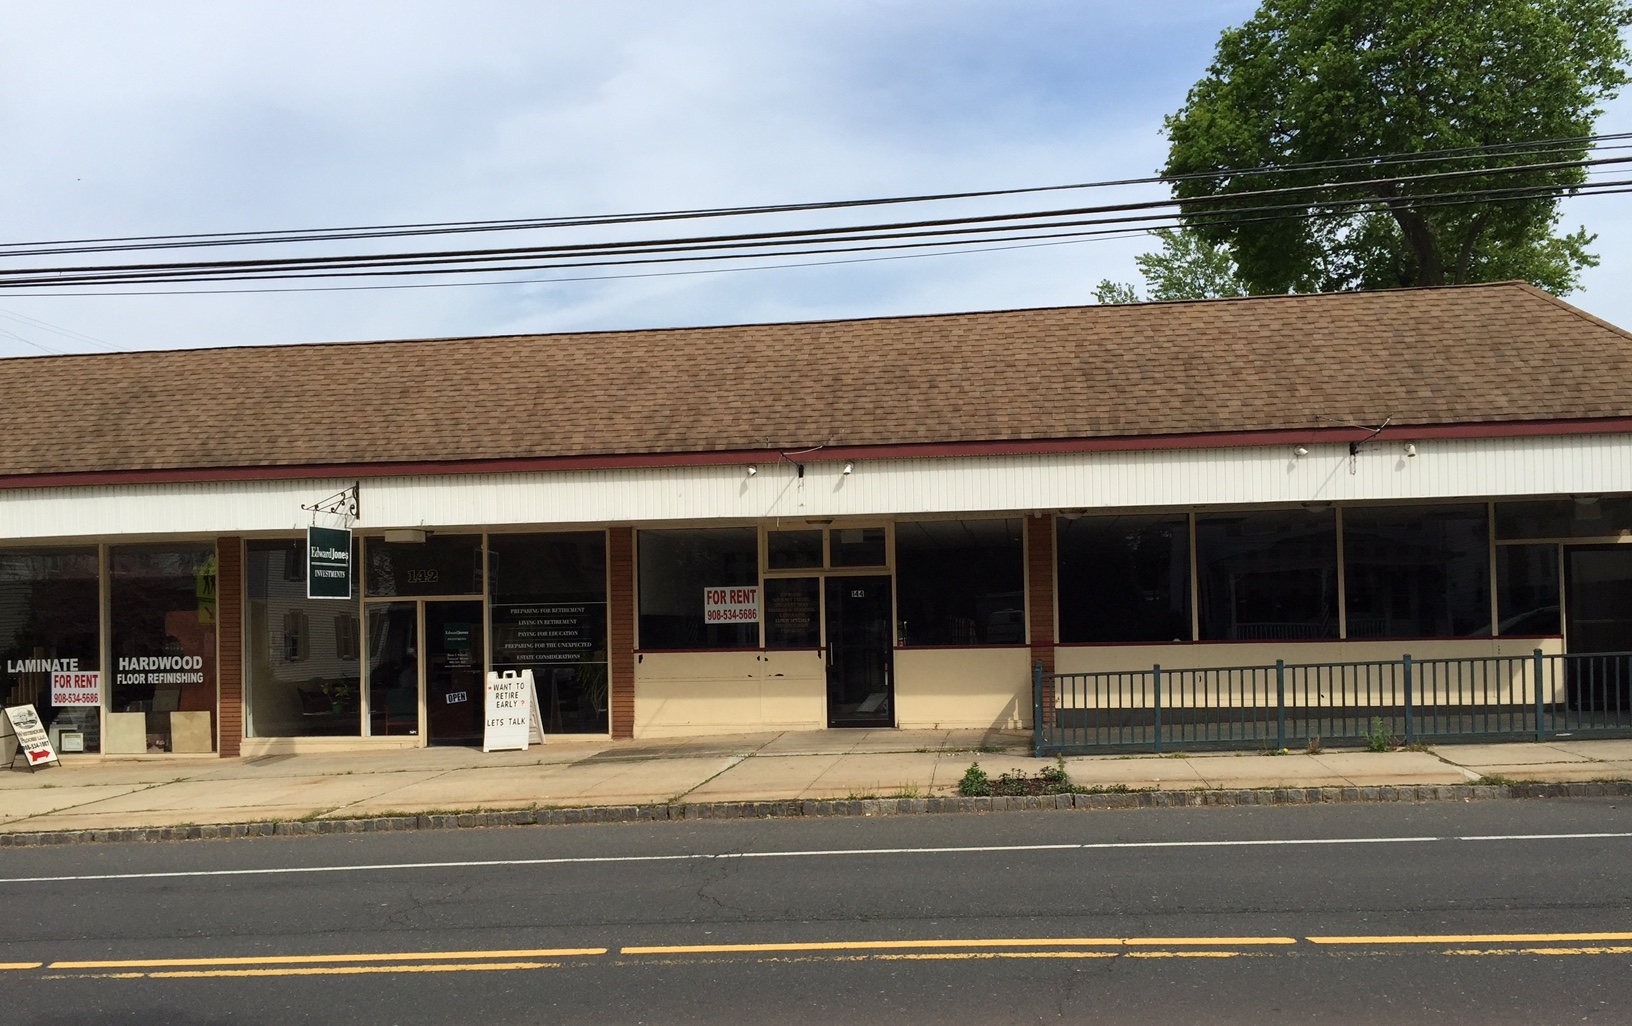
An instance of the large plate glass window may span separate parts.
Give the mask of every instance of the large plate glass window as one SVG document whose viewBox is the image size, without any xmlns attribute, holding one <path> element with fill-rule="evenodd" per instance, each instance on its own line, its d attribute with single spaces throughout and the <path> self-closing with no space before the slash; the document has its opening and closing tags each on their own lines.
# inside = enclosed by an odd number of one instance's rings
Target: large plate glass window
<svg viewBox="0 0 1632 1026">
<path fill-rule="evenodd" d="M 820 578 L 812 577 L 769 578 L 764 581 L 765 644 L 768 649 L 787 649 L 814 650 L 820 648 Z"/>
<path fill-rule="evenodd" d="M 1182 516 L 1102 516 L 1058 519 L 1056 543 L 1060 638 L 1064 643 L 1154 643 L 1191 640 L 1189 537 L 1188 517 Z"/>
<path fill-rule="evenodd" d="M 1445 638 L 1490 633 L 1489 546 L 1486 505 L 1472 505 L 1360 507 L 1345 508 L 1343 515 L 1347 637 L 1352 638 Z"/>
<path fill-rule="evenodd" d="M 366 591 L 367 597 L 423 596 L 430 595 L 480 595 L 482 590 L 481 536 L 431 535 L 422 542 L 389 542 L 372 538 L 367 541 Z"/>
<path fill-rule="evenodd" d="M 53 695 L 53 672 L 95 672 L 100 669 L 99 560 L 96 548 L 0 550 L 0 670 L 0 696 L 6 705 L 34 704 L 46 727 L 59 738 L 64 730 L 78 738 L 67 747 L 88 752 L 100 751 L 100 701 L 87 689 L 63 688 Z M 54 706 L 54 698 L 72 704 Z"/>
<path fill-rule="evenodd" d="M 608 731 L 606 545 L 603 532 L 489 536 L 488 546 L 492 635 L 491 668 L 496 671 L 533 671 L 545 731 L 549 733 L 604 733 Z"/>
<path fill-rule="evenodd" d="M 1022 521 L 1015 519 L 902 522 L 896 525 L 896 555 L 898 638 L 900 645 L 944 646 L 1024 644 L 1025 638 L 1024 563 Z"/>
<path fill-rule="evenodd" d="M 1560 554 L 1558 544 L 1535 544 L 1531 545 L 1502 545 L 1497 547 L 1497 583 L 1498 633 L 1502 636 L 1559 636 L 1562 629 L 1560 602 Z"/>
<path fill-rule="evenodd" d="M 307 599 L 306 539 L 248 541 L 246 548 L 246 567 L 248 663 L 246 667 L 249 735 L 255 737 L 356 736 L 361 733 L 361 672 L 358 646 L 359 612 L 356 601 Z M 354 541 L 353 566 L 358 560 Z"/>
<path fill-rule="evenodd" d="M 823 531 L 819 528 L 806 530 L 772 530 L 767 533 L 767 566 L 772 570 L 819 568 L 823 566 Z"/>
<path fill-rule="evenodd" d="M 1234 641 L 1337 638 L 1339 631 L 1337 583 L 1337 546 L 1335 510 L 1328 508 L 1197 514 L 1196 537 L 1201 639 Z"/>
<path fill-rule="evenodd" d="M 105 752 L 210 752 L 213 748 L 216 695 L 216 556 L 213 544 L 123 546 L 110 548 L 110 630 L 114 673 L 110 693 L 109 736 L 103 740 Z"/>
<path fill-rule="evenodd" d="M 642 531 L 639 535 L 639 611 L 640 647 L 659 650 L 758 648 L 760 626 L 755 622 L 710 622 L 705 613 L 705 591 L 757 585 L 759 578 L 758 530 L 752 527 L 707 529 Z"/>
</svg>

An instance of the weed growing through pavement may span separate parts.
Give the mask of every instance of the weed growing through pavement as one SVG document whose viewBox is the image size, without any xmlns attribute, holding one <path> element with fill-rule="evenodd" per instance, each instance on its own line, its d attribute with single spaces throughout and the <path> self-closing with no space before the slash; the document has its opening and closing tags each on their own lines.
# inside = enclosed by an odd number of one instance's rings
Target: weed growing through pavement
<svg viewBox="0 0 1632 1026">
<path fill-rule="evenodd" d="M 1368 750 L 1375 753 L 1386 752 L 1391 750 L 1395 747 L 1394 740 L 1381 717 L 1373 716 L 1371 720 L 1370 728 L 1365 734 Z"/>
<path fill-rule="evenodd" d="M 1317 735 L 1310 737 L 1307 745 L 1306 754 L 1313 755 L 1320 755 L 1323 750 L 1320 736 Z"/>
</svg>

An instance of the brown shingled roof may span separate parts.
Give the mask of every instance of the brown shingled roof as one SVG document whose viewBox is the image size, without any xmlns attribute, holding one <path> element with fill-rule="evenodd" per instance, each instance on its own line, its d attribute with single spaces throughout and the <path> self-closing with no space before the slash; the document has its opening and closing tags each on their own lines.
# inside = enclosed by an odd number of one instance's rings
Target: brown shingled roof
<svg viewBox="0 0 1632 1026">
<path fill-rule="evenodd" d="M 1097 306 L 805 323 L 355 344 L 295 345 L 0 360 L 0 476 L 156 469 L 289 466 L 730 451 L 829 444 L 853 446 L 1118 437 L 1319 428 L 1353 424 L 1446 425 L 1632 416 L 1632 336 L 1528 286 L 1507 283 L 1449 288 L 1121 306 Z"/>
</svg>

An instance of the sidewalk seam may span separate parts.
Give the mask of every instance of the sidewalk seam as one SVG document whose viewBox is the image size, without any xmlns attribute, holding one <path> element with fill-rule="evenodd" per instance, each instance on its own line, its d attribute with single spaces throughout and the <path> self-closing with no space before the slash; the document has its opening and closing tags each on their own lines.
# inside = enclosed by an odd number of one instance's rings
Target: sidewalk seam
<svg viewBox="0 0 1632 1026">
<path fill-rule="evenodd" d="M 863 817 L 891 815 L 1193 807 L 1331 804 L 1632 796 L 1632 780 L 1589 783 L 1525 783 L 1502 785 L 1428 785 L 1117 792 L 1021 797 L 763 801 L 601 806 L 315 820 L 288 820 L 222 824 L 0 833 L 0 848 L 39 847 L 71 844 L 148 842 L 276 836 L 302 836 L 510 826 L 723 819 Z"/>
</svg>

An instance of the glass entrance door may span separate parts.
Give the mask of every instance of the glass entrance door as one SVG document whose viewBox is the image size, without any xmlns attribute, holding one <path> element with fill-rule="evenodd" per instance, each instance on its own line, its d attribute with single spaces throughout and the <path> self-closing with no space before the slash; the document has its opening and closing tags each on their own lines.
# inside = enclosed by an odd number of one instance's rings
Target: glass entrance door
<svg viewBox="0 0 1632 1026">
<path fill-rule="evenodd" d="M 407 601 L 371 604 L 367 607 L 368 669 L 370 735 L 375 736 L 415 736 L 419 734 L 419 649 L 418 602 Z"/>
<path fill-rule="evenodd" d="M 426 600 L 424 604 L 425 645 L 425 694 L 429 745 L 469 745 L 482 743 L 484 722 L 483 627 L 483 607 L 481 601 L 446 601 Z"/>
<path fill-rule="evenodd" d="M 828 720 L 829 727 L 893 727 L 893 665 L 891 581 L 887 576 L 827 577 L 825 584 L 826 612 Z"/>
<path fill-rule="evenodd" d="M 1625 724 L 1632 713 L 1632 655 L 1632 611 L 1632 545 L 1565 547 L 1567 667 L 1568 702 L 1572 708 L 1605 717 L 1604 721 Z"/>
</svg>

